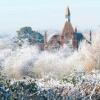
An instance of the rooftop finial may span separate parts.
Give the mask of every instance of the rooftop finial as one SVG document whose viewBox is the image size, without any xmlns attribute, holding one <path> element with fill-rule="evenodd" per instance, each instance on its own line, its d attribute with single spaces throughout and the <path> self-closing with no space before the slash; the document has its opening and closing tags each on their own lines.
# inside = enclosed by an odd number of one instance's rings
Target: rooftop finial
<svg viewBox="0 0 100 100">
<path fill-rule="evenodd" d="M 70 10 L 68 6 L 67 7 L 65 11 L 65 18 L 69 20 L 67 21 L 70 22 Z"/>
</svg>

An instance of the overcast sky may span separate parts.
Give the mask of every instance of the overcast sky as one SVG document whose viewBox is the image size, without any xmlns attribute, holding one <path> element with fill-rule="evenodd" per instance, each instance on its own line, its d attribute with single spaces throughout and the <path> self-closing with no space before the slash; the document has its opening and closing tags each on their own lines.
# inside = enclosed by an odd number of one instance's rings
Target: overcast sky
<svg viewBox="0 0 100 100">
<path fill-rule="evenodd" d="M 21 27 L 26 26 L 30 26 L 34 29 L 36 30 L 53 29 L 58 30 L 62 30 L 63 24 L 64 26 L 65 19 L 64 14 L 64 10 L 66 6 L 70 6 L 69 7 L 71 11 L 71 20 L 72 24 L 74 27 L 78 27 L 79 30 L 88 29 L 92 28 L 97 27 L 100 25 L 100 0 L 0 0 L 0 33 L 11 32 L 9 33 L 15 32 Z"/>
</svg>

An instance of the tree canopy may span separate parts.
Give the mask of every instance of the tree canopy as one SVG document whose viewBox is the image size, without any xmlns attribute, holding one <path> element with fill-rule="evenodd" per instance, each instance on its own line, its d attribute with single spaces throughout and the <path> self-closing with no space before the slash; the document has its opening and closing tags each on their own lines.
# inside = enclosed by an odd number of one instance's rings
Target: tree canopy
<svg viewBox="0 0 100 100">
<path fill-rule="evenodd" d="M 44 36 L 40 33 L 36 31 L 33 31 L 31 27 L 25 27 L 21 28 L 18 32 L 17 30 L 17 36 L 20 41 L 22 41 L 27 40 L 30 44 L 39 43 L 43 43 L 44 41 Z"/>
</svg>

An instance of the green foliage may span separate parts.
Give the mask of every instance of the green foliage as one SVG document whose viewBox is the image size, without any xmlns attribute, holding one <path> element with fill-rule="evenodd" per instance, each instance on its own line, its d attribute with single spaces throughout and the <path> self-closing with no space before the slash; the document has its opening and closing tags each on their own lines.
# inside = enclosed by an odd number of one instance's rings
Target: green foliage
<svg viewBox="0 0 100 100">
<path fill-rule="evenodd" d="M 44 42 L 44 38 L 43 35 L 38 32 L 34 31 L 33 31 L 31 27 L 25 27 L 21 28 L 18 32 L 17 30 L 18 35 L 19 36 L 17 36 L 20 43 L 23 43 L 25 39 L 26 40 L 31 44 L 38 43 L 43 43 Z"/>
<path fill-rule="evenodd" d="M 31 80 L 27 82 L 23 81 L 17 81 L 13 83 L 12 84 L 11 80 L 9 80 L 6 78 L 3 77 L 5 76 L 0 76 L 0 100 L 27 100 L 34 97 L 37 93 L 38 89 L 38 87 L 35 82 L 36 81 L 31 81 Z"/>
</svg>

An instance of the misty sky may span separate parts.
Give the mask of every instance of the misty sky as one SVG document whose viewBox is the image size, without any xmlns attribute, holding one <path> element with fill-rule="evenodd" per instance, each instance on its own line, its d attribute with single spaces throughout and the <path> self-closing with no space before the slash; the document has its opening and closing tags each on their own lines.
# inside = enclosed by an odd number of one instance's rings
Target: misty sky
<svg viewBox="0 0 100 100">
<path fill-rule="evenodd" d="M 68 5 L 71 11 L 71 21 L 74 27 L 76 26 L 80 30 L 97 27 L 100 25 L 100 0 L 0 0 L 0 33 L 10 32 L 9 33 L 15 32 L 21 27 L 26 26 L 30 26 L 34 29 L 36 30 L 53 29 L 58 30 L 62 30 L 63 25 L 65 21 L 64 12 L 65 7 Z"/>
</svg>

